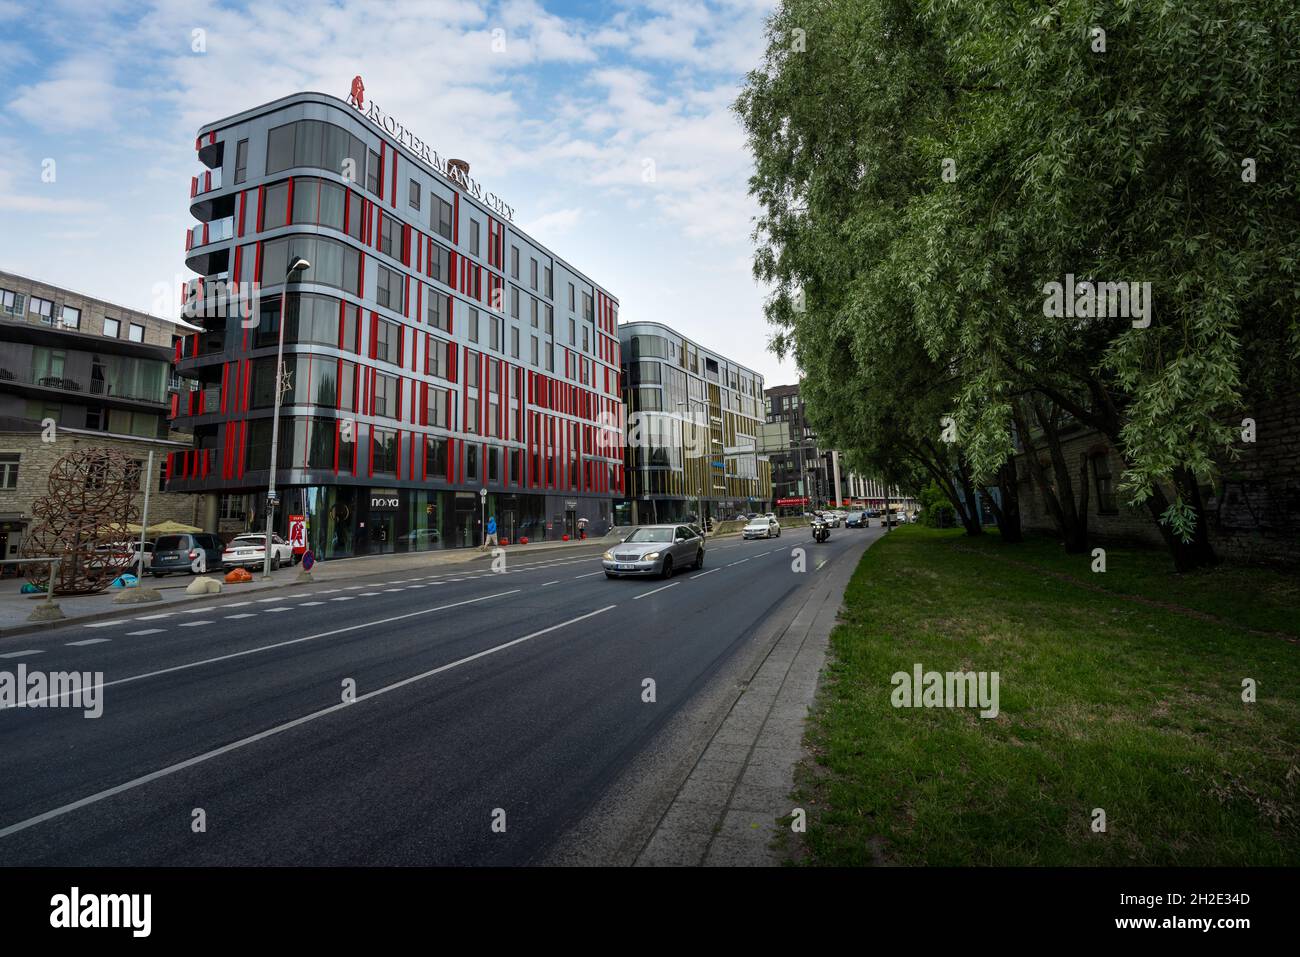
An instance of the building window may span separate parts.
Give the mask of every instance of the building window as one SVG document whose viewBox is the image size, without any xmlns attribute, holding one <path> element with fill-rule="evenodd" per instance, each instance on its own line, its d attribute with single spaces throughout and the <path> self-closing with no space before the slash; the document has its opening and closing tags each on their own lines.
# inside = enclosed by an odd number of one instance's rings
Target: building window
<svg viewBox="0 0 1300 957">
<path fill-rule="evenodd" d="M 463 430 L 465 433 L 477 434 L 479 430 L 478 425 L 478 402 L 477 398 L 469 397 L 466 403 L 466 419 Z M 467 449 L 475 447 L 473 446 L 465 445 Z"/>
<path fill-rule="evenodd" d="M 239 494 L 222 494 L 220 498 L 219 511 L 219 518 L 223 520 L 244 520 L 244 496 Z"/>
<path fill-rule="evenodd" d="M 432 196 L 431 211 L 431 228 L 444 238 L 448 240 L 452 239 L 452 205 L 440 197 Z"/>
<path fill-rule="evenodd" d="M 576 308 L 575 292 L 576 293 L 575 287 L 573 283 L 569 283 L 568 286 L 569 293 L 568 300 L 569 310 L 573 312 Z"/>
<path fill-rule="evenodd" d="M 373 415 L 389 418 L 397 418 L 398 381 L 397 377 L 376 372 L 375 381 Z"/>
<path fill-rule="evenodd" d="M 429 339 L 426 361 L 426 373 L 441 378 L 447 378 L 448 366 L 448 343 L 442 340 L 433 338 Z"/>
<path fill-rule="evenodd" d="M 427 440 L 425 455 L 425 474 L 430 478 L 440 477 L 445 479 L 448 465 L 448 440 L 429 436 Z"/>
<path fill-rule="evenodd" d="M 569 330 L 568 341 L 570 345 L 576 345 L 576 320 L 572 316 L 569 320 Z"/>
<path fill-rule="evenodd" d="M 511 286 L 511 314 L 512 318 L 519 318 L 519 308 L 520 294 L 517 287 Z"/>
<path fill-rule="evenodd" d="M 41 316 L 41 322 L 48 325 L 52 323 L 53 307 L 53 303 L 49 300 L 37 297 L 31 297 L 29 303 L 29 312 Z"/>
<path fill-rule="evenodd" d="M 430 386 L 427 390 L 426 409 L 426 425 L 445 428 L 449 425 L 447 416 L 448 402 L 448 395 L 444 389 Z"/>
<path fill-rule="evenodd" d="M 582 330 L 582 350 L 586 352 L 590 351 L 589 338 L 589 329 L 585 325 Z"/>
<path fill-rule="evenodd" d="M 479 333 L 480 315 L 478 309 L 470 308 L 467 315 L 467 329 L 469 342 L 474 343 L 479 343 Z"/>
<path fill-rule="evenodd" d="M 535 366 L 539 363 L 539 344 L 537 336 L 531 336 L 531 349 L 530 351 L 531 363 Z"/>
<path fill-rule="evenodd" d="M 108 337 L 118 338 L 120 333 L 120 321 L 112 318 L 104 317 L 103 334 Z"/>
<path fill-rule="evenodd" d="M 0 488 L 11 489 L 16 488 L 17 482 L 19 465 L 21 457 L 19 453 L 0 453 Z"/>
<path fill-rule="evenodd" d="M 372 357 L 379 360 L 397 364 L 399 360 L 399 349 L 402 333 L 400 324 L 380 319 L 375 324 L 375 340 L 372 347 Z"/>
<path fill-rule="evenodd" d="M 144 339 L 145 328 L 143 324 L 131 323 L 129 325 L 128 337 L 130 341 L 135 342 L 142 343 Z"/>
<path fill-rule="evenodd" d="M 404 284 L 402 275 L 381 265 L 377 269 L 376 298 L 377 303 L 396 312 L 404 312 L 403 298 Z"/>
<path fill-rule="evenodd" d="M 550 266 L 544 268 L 544 291 L 547 298 L 553 298 L 553 272 Z"/>
<path fill-rule="evenodd" d="M 450 304 L 449 297 L 436 291 L 431 286 L 428 290 L 428 305 L 426 309 L 426 320 L 428 324 L 443 331 L 449 331 L 449 324 Z"/>
<path fill-rule="evenodd" d="M 430 243 L 426 272 L 428 276 L 449 285 L 449 251 L 441 245 Z"/>
<path fill-rule="evenodd" d="M 512 245 L 511 250 L 511 277 L 517 280 L 519 277 L 519 267 L 520 253 L 518 247 Z"/>
<path fill-rule="evenodd" d="M 476 444 L 467 444 L 465 446 L 465 472 L 467 481 L 475 481 L 478 477 L 478 458 L 479 446 Z"/>
<path fill-rule="evenodd" d="M 544 307 L 545 317 L 545 330 L 548 335 L 554 335 L 554 328 L 553 309 L 551 305 L 545 303 Z"/>
<path fill-rule="evenodd" d="M 0 289 L 0 310 L 7 314 L 20 314 L 22 311 L 24 300 L 23 296 L 6 289 Z"/>
<path fill-rule="evenodd" d="M 373 468 L 376 473 L 395 473 L 397 468 L 397 434 L 395 430 L 375 428 L 372 432 L 373 448 Z"/>
<path fill-rule="evenodd" d="M 530 285 L 533 290 L 538 290 L 538 261 L 534 258 L 530 258 Z"/>
<path fill-rule="evenodd" d="M 246 179 L 248 151 L 248 139 L 244 139 L 237 142 L 234 175 L 234 183 L 237 184 L 243 183 Z"/>
<path fill-rule="evenodd" d="M 1097 499 L 1097 511 L 1099 515 L 1113 515 L 1118 514 L 1118 510 L 1109 463 L 1109 458 L 1106 452 L 1102 451 L 1091 454 L 1091 460 Z"/>
<path fill-rule="evenodd" d="M 511 327 L 511 353 L 513 358 L 519 358 L 520 352 L 520 336 L 518 327 Z"/>
<path fill-rule="evenodd" d="M 470 219 L 470 249 L 471 255 L 476 256 L 480 255 L 480 223 L 476 220 Z"/>
<path fill-rule="evenodd" d="M 592 321 L 594 317 L 592 296 L 584 291 L 582 298 L 582 317 L 588 321 Z"/>
<path fill-rule="evenodd" d="M 490 332 L 490 338 L 489 345 L 491 350 L 500 352 L 502 348 L 502 318 L 495 316 L 489 316 Z"/>
<path fill-rule="evenodd" d="M 408 186 L 408 201 L 411 208 L 418 211 L 421 207 L 421 191 L 420 186 L 417 180 L 411 179 Z"/>
<path fill-rule="evenodd" d="M 401 224 L 390 216 L 384 216 L 380 227 L 379 246 L 380 251 L 390 257 L 394 256 L 393 250 L 396 244 L 400 242 Z"/>
<path fill-rule="evenodd" d="M 366 170 L 366 187 L 368 191 L 375 194 L 379 193 L 382 174 L 382 162 L 380 156 L 373 151 L 368 151 L 368 160 Z"/>
<path fill-rule="evenodd" d="M 533 328 L 538 328 L 539 300 L 530 296 L 530 323 Z"/>
</svg>

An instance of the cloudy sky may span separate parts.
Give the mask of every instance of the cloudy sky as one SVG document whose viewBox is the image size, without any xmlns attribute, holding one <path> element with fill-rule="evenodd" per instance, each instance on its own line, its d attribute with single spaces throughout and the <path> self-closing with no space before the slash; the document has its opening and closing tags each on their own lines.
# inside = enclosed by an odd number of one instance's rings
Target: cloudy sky
<svg viewBox="0 0 1300 957">
<path fill-rule="evenodd" d="M 572 0 L 451 0 L 223 3 L 108 0 L 0 0 L 0 75 L 6 94 L 0 112 L 0 267 L 155 312 L 155 288 L 188 277 L 182 261 L 190 176 L 199 170 L 192 146 L 199 125 L 293 92 L 314 89 L 346 98 L 353 75 L 363 75 L 367 95 L 441 153 L 470 160 L 475 178 L 516 206 L 516 223 L 619 296 L 622 320 L 659 320 L 763 373 L 769 385 L 795 380 L 794 368 L 768 352 L 769 329 L 761 315 L 763 292 L 750 273 L 753 204 L 745 192 L 750 165 L 739 123 L 730 109 L 745 71 L 758 62 L 770 0 L 659 0 L 643 3 Z"/>
</svg>

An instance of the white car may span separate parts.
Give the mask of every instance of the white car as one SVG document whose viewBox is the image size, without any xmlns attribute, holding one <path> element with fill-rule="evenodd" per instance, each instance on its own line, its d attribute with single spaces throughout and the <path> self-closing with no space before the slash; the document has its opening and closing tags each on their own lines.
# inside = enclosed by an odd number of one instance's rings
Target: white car
<svg viewBox="0 0 1300 957">
<path fill-rule="evenodd" d="M 223 550 L 221 558 L 223 567 L 227 568 L 244 567 L 263 567 L 265 562 L 265 535 L 249 533 L 237 536 Z M 271 568 L 276 570 L 283 564 L 294 564 L 293 548 L 289 543 L 273 533 L 272 539 Z"/>
<path fill-rule="evenodd" d="M 781 533 L 781 526 L 775 517 L 767 516 L 750 520 L 742 530 L 743 539 L 747 540 L 757 538 L 768 538 L 779 537 Z"/>
</svg>

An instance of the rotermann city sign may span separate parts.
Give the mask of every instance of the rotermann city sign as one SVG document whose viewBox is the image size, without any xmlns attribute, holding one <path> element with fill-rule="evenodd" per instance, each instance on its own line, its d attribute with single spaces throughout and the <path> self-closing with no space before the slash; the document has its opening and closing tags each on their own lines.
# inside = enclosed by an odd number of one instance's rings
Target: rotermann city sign
<svg viewBox="0 0 1300 957">
<path fill-rule="evenodd" d="M 446 178 L 458 184 L 472 196 L 503 216 L 508 221 L 513 222 L 514 209 L 495 193 L 490 192 L 484 193 L 481 184 L 457 167 L 448 165 L 444 158 L 397 120 L 377 107 L 373 100 L 366 106 L 364 96 L 364 87 L 361 77 L 357 76 L 353 80 L 348 102 L 378 127 L 393 137 L 429 167 Z"/>
</svg>

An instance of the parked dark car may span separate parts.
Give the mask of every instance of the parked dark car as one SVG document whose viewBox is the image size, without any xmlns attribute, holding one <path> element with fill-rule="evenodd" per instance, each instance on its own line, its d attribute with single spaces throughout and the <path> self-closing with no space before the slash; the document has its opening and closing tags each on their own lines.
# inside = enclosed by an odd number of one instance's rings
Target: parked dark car
<svg viewBox="0 0 1300 957">
<path fill-rule="evenodd" d="M 155 577 L 161 577 L 172 572 L 198 574 L 222 569 L 223 541 L 215 534 L 199 533 L 159 536 L 154 544 L 154 551 L 150 570 Z"/>
</svg>

